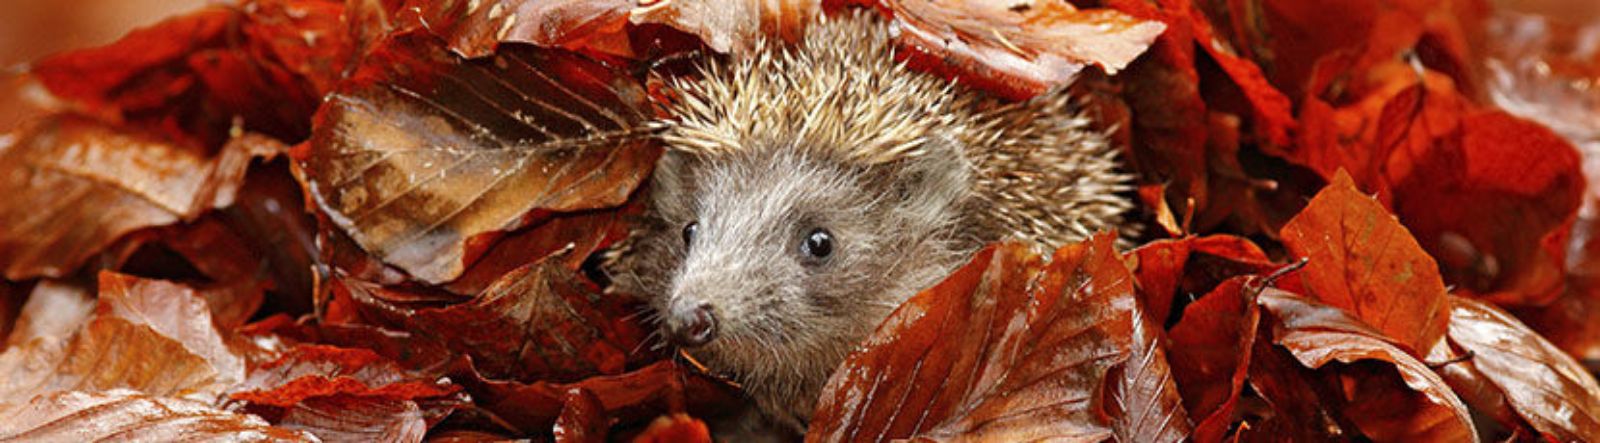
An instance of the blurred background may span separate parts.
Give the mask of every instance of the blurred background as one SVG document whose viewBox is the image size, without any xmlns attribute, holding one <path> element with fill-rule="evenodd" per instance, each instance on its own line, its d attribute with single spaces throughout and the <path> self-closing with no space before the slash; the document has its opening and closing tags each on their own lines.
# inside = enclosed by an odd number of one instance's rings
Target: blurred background
<svg viewBox="0 0 1600 443">
<path fill-rule="evenodd" d="M 157 22 L 165 17 L 206 5 L 208 0 L 0 0 L 0 132 L 8 132 L 31 113 L 24 98 L 28 94 L 18 74 L 27 62 L 49 54 L 70 49 L 110 43 L 130 30 Z"/>
</svg>

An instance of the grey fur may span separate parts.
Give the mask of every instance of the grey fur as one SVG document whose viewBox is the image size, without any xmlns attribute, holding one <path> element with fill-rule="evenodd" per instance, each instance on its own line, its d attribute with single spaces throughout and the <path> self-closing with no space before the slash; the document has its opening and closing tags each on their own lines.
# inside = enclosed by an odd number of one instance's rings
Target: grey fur
<svg viewBox="0 0 1600 443">
<path fill-rule="evenodd" d="M 717 372 L 733 376 L 771 420 L 802 431 L 823 385 L 839 363 L 902 301 L 948 274 L 983 243 L 1015 236 L 1049 246 L 1084 238 L 1097 230 L 1121 228 L 1129 177 L 1116 171 L 1115 150 L 1062 92 L 1007 106 L 893 62 L 885 25 L 859 13 L 819 23 L 795 49 L 763 44 L 759 53 L 728 65 L 708 65 L 703 78 L 674 84 L 681 97 L 665 137 L 669 147 L 651 179 L 648 217 L 607 265 L 617 292 L 647 295 L 665 327 L 673 325 L 685 308 L 708 302 L 719 321 L 717 339 L 688 352 Z M 835 253 L 820 262 L 804 256 L 799 246 L 813 228 L 827 228 L 836 240 Z M 680 232 L 689 222 L 699 222 L 692 244 L 685 245 Z"/>
</svg>

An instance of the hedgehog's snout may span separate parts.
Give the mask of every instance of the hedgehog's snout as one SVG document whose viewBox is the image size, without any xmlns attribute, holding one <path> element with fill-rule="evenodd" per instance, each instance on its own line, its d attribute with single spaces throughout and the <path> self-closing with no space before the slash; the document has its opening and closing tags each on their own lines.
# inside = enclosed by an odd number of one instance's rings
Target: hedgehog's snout
<svg viewBox="0 0 1600 443">
<path fill-rule="evenodd" d="M 718 326 L 718 321 L 714 308 L 708 303 L 674 303 L 667 314 L 665 324 L 668 339 L 678 346 L 688 348 L 692 348 L 702 346 L 708 343 L 716 337 Z"/>
</svg>

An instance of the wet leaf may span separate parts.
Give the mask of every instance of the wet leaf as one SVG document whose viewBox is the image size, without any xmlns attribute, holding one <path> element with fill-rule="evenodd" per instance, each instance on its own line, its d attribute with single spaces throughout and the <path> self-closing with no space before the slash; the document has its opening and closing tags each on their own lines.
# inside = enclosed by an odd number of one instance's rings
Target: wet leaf
<svg viewBox="0 0 1600 443">
<path fill-rule="evenodd" d="M 925 66 L 979 83 L 1000 94 L 1019 98 L 1032 96 L 1052 87 L 1065 84 L 1086 65 L 1097 65 L 1109 75 L 1121 70 L 1147 49 L 1167 27 L 1161 22 L 1140 19 L 1111 9 L 1080 9 L 1062 1 L 976 2 L 941 2 L 933 0 L 880 0 L 879 4 L 891 12 L 902 43 L 908 45 L 927 59 L 920 62 Z"/>
<path fill-rule="evenodd" d="M 1169 364 L 1168 342 L 1159 325 L 1142 312 L 1132 314 L 1132 332 L 1128 360 L 1112 368 L 1107 375 L 1110 380 L 1105 406 L 1112 419 L 1112 428 L 1119 441 L 1134 442 L 1185 442 L 1191 434 L 1192 426 Z"/>
<path fill-rule="evenodd" d="M 993 439 L 1040 438 L 1102 439 L 1134 428 L 1113 428 L 1113 422 L 1176 425 L 1174 411 L 1119 411 L 1153 419 L 1105 417 L 1101 386 L 1120 383 L 1107 380 L 1107 371 L 1130 361 L 1134 315 L 1144 315 L 1136 308 L 1132 277 L 1115 252 L 1109 235 L 1100 235 L 1090 241 L 1062 248 L 1048 264 L 1019 243 L 990 247 L 944 281 L 910 299 L 886 319 L 863 347 L 850 355 L 826 386 L 807 437 L 812 440 L 856 440 L 879 441 L 904 438 L 989 438 Z M 1155 397 L 1122 404 L 1163 405 Z M 1138 374 L 1142 364 L 1121 369 L 1123 375 Z M 1144 375 L 1156 380 L 1166 375 L 1154 369 Z"/>
<path fill-rule="evenodd" d="M 1427 352 L 1443 337 L 1449 321 L 1448 300 L 1437 266 L 1407 230 L 1374 199 L 1356 189 L 1349 174 L 1342 174 L 1314 197 L 1303 212 L 1290 221 L 1281 232 L 1285 244 L 1294 255 L 1306 258 L 1308 263 L 1300 276 L 1308 296 L 1351 313 L 1401 344 L 1414 355 Z"/>
<path fill-rule="evenodd" d="M 128 390 L 111 390 L 102 392 L 86 392 L 66 391 L 38 397 L 24 404 L 0 407 L 0 439 L 27 441 L 100 441 L 109 440 L 137 442 L 198 441 L 318 441 L 309 434 L 270 426 L 259 417 L 220 410 L 201 402 L 189 400 L 148 395 Z"/>
<path fill-rule="evenodd" d="M 645 125 L 644 92 L 633 79 L 580 55 L 561 50 L 507 46 L 489 60 L 462 61 L 425 34 L 414 32 L 395 36 L 380 45 L 322 108 L 309 148 L 295 154 L 309 193 L 335 225 L 368 251 L 428 283 L 440 283 L 457 278 L 481 251 L 470 250 L 468 244 L 485 244 L 498 233 L 525 225 L 534 211 L 565 212 L 618 206 L 643 179 L 658 152 Z"/>
<path fill-rule="evenodd" d="M 0 152 L 0 193 L 17 197 L 0 207 L 0 264 L 8 279 L 18 280 L 41 276 L 61 277 L 67 274 L 124 235 L 142 228 L 166 225 L 195 218 L 203 211 L 230 203 L 251 158 L 257 154 L 251 145 L 237 144 L 213 157 L 203 156 L 186 147 L 144 133 L 97 123 L 81 117 L 59 116 L 36 124 L 22 133 L 13 146 Z"/>
<path fill-rule="evenodd" d="M 190 289 L 170 283 L 136 278 L 107 272 L 101 276 L 100 298 L 87 322 L 69 335 L 37 335 L 10 347 L 0 357 L 0 406 L 25 404 L 40 396 L 62 391 L 96 392 L 114 389 L 130 389 L 156 397 L 180 397 L 210 402 L 224 389 L 242 378 L 242 360 L 224 342 L 211 319 L 205 300 Z"/>
<path fill-rule="evenodd" d="M 1453 296 L 1449 342 L 1470 354 L 1469 359 L 1451 366 L 1463 365 L 1480 375 L 1498 391 L 1499 401 L 1505 402 L 1524 420 L 1548 438 L 1557 441 L 1593 441 L 1600 438 L 1600 386 L 1584 367 L 1504 311 L 1483 302 L 1464 297 Z M 1441 373 L 1455 386 L 1457 377 L 1450 367 L 1446 367 Z"/>
<path fill-rule="evenodd" d="M 1318 401 L 1336 409 L 1366 436 L 1376 441 L 1477 441 L 1478 436 L 1466 407 L 1445 382 L 1427 366 L 1408 353 L 1404 344 L 1390 338 L 1342 310 L 1281 290 L 1269 289 L 1261 293 L 1259 303 L 1271 316 L 1273 343 L 1286 350 L 1305 368 L 1319 370 L 1315 379 L 1324 384 Z"/>
</svg>

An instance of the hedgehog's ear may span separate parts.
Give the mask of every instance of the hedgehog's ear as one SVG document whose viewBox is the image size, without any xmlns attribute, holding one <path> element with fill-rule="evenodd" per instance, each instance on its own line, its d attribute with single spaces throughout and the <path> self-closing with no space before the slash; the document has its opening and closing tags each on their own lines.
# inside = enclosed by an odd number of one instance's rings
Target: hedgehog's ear
<svg viewBox="0 0 1600 443">
<path fill-rule="evenodd" d="M 900 207 L 907 212 L 920 215 L 916 219 L 932 220 L 942 218 L 939 214 L 952 214 L 971 193 L 973 166 L 966 158 L 958 142 L 945 137 L 932 137 L 922 146 L 918 155 L 902 160 L 901 173 L 893 175 L 897 177 L 895 185 L 896 193 L 902 203 Z"/>
</svg>

